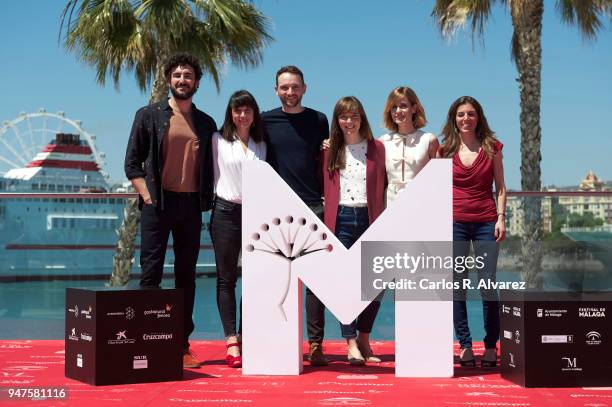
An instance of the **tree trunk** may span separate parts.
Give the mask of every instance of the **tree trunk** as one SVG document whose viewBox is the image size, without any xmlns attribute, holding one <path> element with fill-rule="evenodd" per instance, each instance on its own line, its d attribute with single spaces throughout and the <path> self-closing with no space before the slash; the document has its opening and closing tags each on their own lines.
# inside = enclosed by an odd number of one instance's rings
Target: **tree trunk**
<svg viewBox="0 0 612 407">
<path fill-rule="evenodd" d="M 125 286 L 129 281 L 132 265 L 134 261 L 135 243 L 135 239 L 138 231 L 140 220 L 140 211 L 138 208 L 138 198 L 131 198 L 127 200 L 124 210 L 124 218 L 120 228 L 117 232 L 118 236 L 117 246 L 115 250 L 115 254 L 113 258 L 113 265 L 112 274 L 109 283 L 110 286 Z"/>
<path fill-rule="evenodd" d="M 518 79 L 520 90 L 520 102 L 521 110 L 520 117 L 521 139 L 521 186 L 523 191 L 539 191 L 541 187 L 541 138 L 540 115 L 541 93 L 541 39 L 543 8 L 543 0 L 516 0 L 510 3 L 513 26 L 514 26 L 513 53 L 518 71 Z M 524 235 L 522 241 L 523 278 L 529 288 L 541 288 L 542 284 L 540 273 L 542 256 L 541 247 L 541 197 L 523 197 L 524 219 Z"/>
<path fill-rule="evenodd" d="M 157 61 L 156 76 L 154 81 L 152 90 L 149 102 L 150 104 L 162 101 L 166 99 L 168 95 L 168 89 L 169 91 L 167 80 L 164 75 L 164 65 L 167 58 L 168 52 L 159 52 Z"/>
<path fill-rule="evenodd" d="M 129 281 L 132 265 L 134 261 L 135 245 L 135 240 L 139 226 L 141 213 L 138 207 L 138 198 L 127 200 L 124 210 L 124 219 L 117 233 L 118 239 L 113 262 L 112 273 L 109 284 L 111 286 L 125 286 Z M 164 100 L 168 94 L 168 85 L 162 69 L 169 53 L 165 52 L 159 52 L 156 71 L 156 75 L 149 102 L 151 104 Z"/>
</svg>

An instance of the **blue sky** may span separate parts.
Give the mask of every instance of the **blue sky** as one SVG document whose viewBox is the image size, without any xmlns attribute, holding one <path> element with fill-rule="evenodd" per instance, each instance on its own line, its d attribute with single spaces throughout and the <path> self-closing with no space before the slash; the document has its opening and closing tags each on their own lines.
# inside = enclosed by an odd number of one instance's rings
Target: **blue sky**
<svg viewBox="0 0 612 407">
<path fill-rule="evenodd" d="M 354 95 L 362 100 L 375 133 L 383 134 L 381 113 L 387 95 L 394 86 L 407 85 L 415 89 L 425 107 L 429 122 L 425 129 L 439 135 L 449 104 L 460 95 L 472 95 L 481 101 L 490 124 L 504 144 L 506 181 L 509 188 L 520 189 L 520 151 L 519 96 L 516 69 L 510 58 L 511 21 L 505 9 L 497 7 L 487 27 L 484 48 L 478 43 L 472 46 L 469 34 L 461 33 L 450 43 L 441 38 L 430 16 L 432 1 L 387 1 L 383 2 L 256 0 L 255 4 L 271 19 L 271 33 L 275 39 L 265 50 L 263 64 L 246 72 L 227 66 L 219 94 L 210 81 L 204 79 L 194 101 L 220 124 L 228 97 L 235 90 L 245 88 L 254 94 L 263 110 L 278 107 L 278 100 L 273 91 L 275 71 L 282 65 L 293 64 L 303 68 L 308 89 L 302 103 L 330 115 L 336 100 L 345 95 Z M 97 135 L 97 146 L 107 154 L 107 169 L 114 181 L 123 181 L 123 156 L 134 112 L 148 101 L 148 94 L 138 91 L 131 73 L 124 74 L 118 91 L 109 82 L 104 88 L 96 84 L 93 70 L 81 63 L 57 43 L 59 17 L 65 1 L 21 0 L 3 3 L 0 19 L 0 80 L 3 98 L 0 102 L 0 120 L 13 120 L 21 111 L 32 112 L 44 106 L 49 112 L 64 111 L 68 117 L 81 120 L 86 130 Z M 552 2 L 546 2 L 543 33 L 542 110 L 542 179 L 545 184 L 576 185 L 590 168 L 604 180 L 612 180 L 610 160 L 612 130 L 607 119 L 612 113 L 612 35 L 608 21 L 595 42 L 584 42 L 577 29 L 561 24 Z"/>
</svg>

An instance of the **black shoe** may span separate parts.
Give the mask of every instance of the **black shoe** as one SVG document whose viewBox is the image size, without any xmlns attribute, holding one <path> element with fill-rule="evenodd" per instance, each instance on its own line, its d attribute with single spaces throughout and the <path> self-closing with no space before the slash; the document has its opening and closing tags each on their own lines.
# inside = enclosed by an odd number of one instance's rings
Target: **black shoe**
<svg viewBox="0 0 612 407">
<path fill-rule="evenodd" d="M 481 360 L 481 367 L 486 368 L 492 368 L 497 366 L 497 349 L 495 348 L 486 348 L 485 351 Z"/>
<path fill-rule="evenodd" d="M 476 363 L 472 349 L 473 348 L 461 348 L 460 353 L 459 360 L 460 358 L 460 365 L 463 367 L 475 367 Z"/>
</svg>

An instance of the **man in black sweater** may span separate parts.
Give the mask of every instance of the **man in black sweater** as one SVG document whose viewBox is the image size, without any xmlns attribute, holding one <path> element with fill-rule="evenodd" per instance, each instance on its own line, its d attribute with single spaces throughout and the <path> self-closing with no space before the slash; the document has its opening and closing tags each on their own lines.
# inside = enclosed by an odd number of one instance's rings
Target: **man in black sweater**
<svg viewBox="0 0 612 407">
<path fill-rule="evenodd" d="M 269 111 L 262 114 L 265 130 L 267 149 L 267 161 L 293 190 L 319 218 L 323 217 L 321 185 L 318 175 L 320 171 L 320 148 L 322 141 L 329 137 L 328 121 L 324 113 L 302 106 L 301 101 L 306 89 L 302 71 L 294 66 L 284 66 L 277 72 L 275 90 L 281 102 L 281 107 Z M 325 320 L 324 315 L 325 308 L 322 302 L 314 295 L 310 289 L 306 288 L 306 309 L 308 334 L 310 346 L 309 357 L 311 365 L 327 365 L 328 361 L 323 354 L 322 347 Z"/>
</svg>

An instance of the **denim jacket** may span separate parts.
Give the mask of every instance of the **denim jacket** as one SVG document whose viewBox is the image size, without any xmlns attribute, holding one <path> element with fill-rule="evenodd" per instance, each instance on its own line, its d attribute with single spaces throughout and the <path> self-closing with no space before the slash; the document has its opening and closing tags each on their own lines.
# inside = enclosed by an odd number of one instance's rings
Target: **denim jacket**
<svg viewBox="0 0 612 407">
<path fill-rule="evenodd" d="M 136 112 L 127 147 L 124 166 L 125 174 L 129 180 L 136 178 L 144 178 L 153 204 L 157 207 L 163 208 L 164 202 L 163 192 L 161 184 L 161 175 L 163 166 L 162 141 L 167 130 L 172 114 L 172 110 L 167 100 L 143 107 Z M 216 124 L 212 118 L 192 105 L 192 115 L 196 134 L 199 139 L 200 169 L 199 193 L 201 210 L 206 211 L 212 208 L 213 190 L 212 135 L 217 129 Z M 143 205 L 142 197 L 139 197 L 139 208 Z"/>
</svg>

